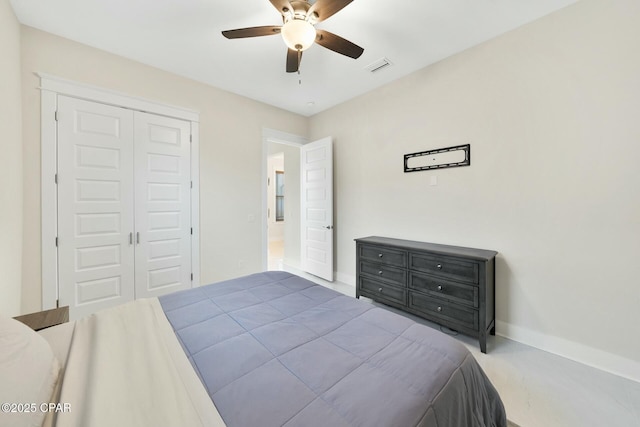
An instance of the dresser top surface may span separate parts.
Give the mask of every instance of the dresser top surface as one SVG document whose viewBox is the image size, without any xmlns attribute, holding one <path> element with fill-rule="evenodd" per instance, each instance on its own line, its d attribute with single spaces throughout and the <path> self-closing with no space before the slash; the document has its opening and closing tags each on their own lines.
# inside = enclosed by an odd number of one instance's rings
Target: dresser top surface
<svg viewBox="0 0 640 427">
<path fill-rule="evenodd" d="M 357 243 L 381 245 L 392 247 L 415 250 L 427 251 L 444 255 L 455 256 L 461 256 L 486 261 L 493 259 L 497 255 L 496 251 L 491 250 L 463 247 L 423 242 L 399 239 L 376 236 L 354 239 Z"/>
</svg>

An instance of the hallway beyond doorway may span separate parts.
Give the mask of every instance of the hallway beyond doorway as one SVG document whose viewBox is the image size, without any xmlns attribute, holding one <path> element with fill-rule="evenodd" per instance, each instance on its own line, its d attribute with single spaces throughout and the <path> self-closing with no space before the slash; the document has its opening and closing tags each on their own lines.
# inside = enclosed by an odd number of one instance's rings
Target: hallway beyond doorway
<svg viewBox="0 0 640 427">
<path fill-rule="evenodd" d="M 280 240 L 269 242 L 268 249 L 268 265 L 267 267 L 269 271 L 275 271 L 284 270 L 284 241 Z"/>
</svg>

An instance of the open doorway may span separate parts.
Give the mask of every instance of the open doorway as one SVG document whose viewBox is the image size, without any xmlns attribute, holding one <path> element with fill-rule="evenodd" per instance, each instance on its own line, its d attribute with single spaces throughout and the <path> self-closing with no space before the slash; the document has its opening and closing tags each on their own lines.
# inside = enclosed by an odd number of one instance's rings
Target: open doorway
<svg viewBox="0 0 640 427">
<path fill-rule="evenodd" d="M 285 216 L 285 207 L 289 197 L 288 190 L 286 183 L 286 177 L 284 159 L 284 150 L 268 156 L 267 163 L 268 174 L 267 179 L 267 217 L 268 249 L 267 253 L 268 261 L 267 270 L 282 270 L 284 265 L 284 248 L 285 224 L 292 219 L 293 212 L 288 212 Z M 280 144 L 275 144 L 269 149 L 281 149 Z"/>
<path fill-rule="evenodd" d="M 288 268 L 300 269 L 300 181 L 300 148 L 307 140 L 301 137 L 269 129 L 263 129 L 263 183 L 262 187 L 263 201 L 262 229 L 263 255 L 263 270 L 285 270 Z"/>
</svg>

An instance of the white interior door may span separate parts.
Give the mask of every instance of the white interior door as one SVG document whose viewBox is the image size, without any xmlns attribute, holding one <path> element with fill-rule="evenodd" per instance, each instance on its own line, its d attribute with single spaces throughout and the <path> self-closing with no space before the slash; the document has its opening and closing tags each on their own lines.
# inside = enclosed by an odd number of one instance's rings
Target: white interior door
<svg viewBox="0 0 640 427">
<path fill-rule="evenodd" d="M 135 298 L 156 296 L 191 287 L 191 201 L 190 146 L 191 124 L 186 121 L 145 113 L 135 112 L 135 183 L 136 187 L 135 208 L 136 223 L 135 250 Z"/>
<path fill-rule="evenodd" d="M 61 96 L 58 99 L 58 176 L 58 222 L 59 304 L 69 306 L 71 319 L 75 319 L 101 309 L 120 304 L 134 299 L 134 258 L 133 233 L 134 229 L 133 178 L 133 111 Z"/>
<path fill-rule="evenodd" d="M 303 270 L 329 281 L 333 281 L 333 171 L 332 138 L 328 137 L 321 140 L 306 144 L 301 147 L 301 262 Z"/>
</svg>

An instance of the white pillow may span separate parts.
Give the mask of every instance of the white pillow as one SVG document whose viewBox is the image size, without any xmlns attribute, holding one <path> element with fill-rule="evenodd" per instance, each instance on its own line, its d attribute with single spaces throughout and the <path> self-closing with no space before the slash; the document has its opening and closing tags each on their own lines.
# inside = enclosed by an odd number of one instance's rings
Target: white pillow
<svg viewBox="0 0 640 427">
<path fill-rule="evenodd" d="M 60 365 L 47 341 L 30 328 L 16 320 L 0 316 L 0 404 L 14 404 L 19 406 L 8 409 L 16 409 L 22 412 L 6 412 L 6 405 L 0 411 L 0 427 L 11 426 L 41 426 L 46 413 L 40 410 L 42 403 L 49 403 L 60 371 Z M 29 412 L 25 412 L 24 404 L 35 404 L 35 412 L 33 406 L 28 408 Z"/>
</svg>

